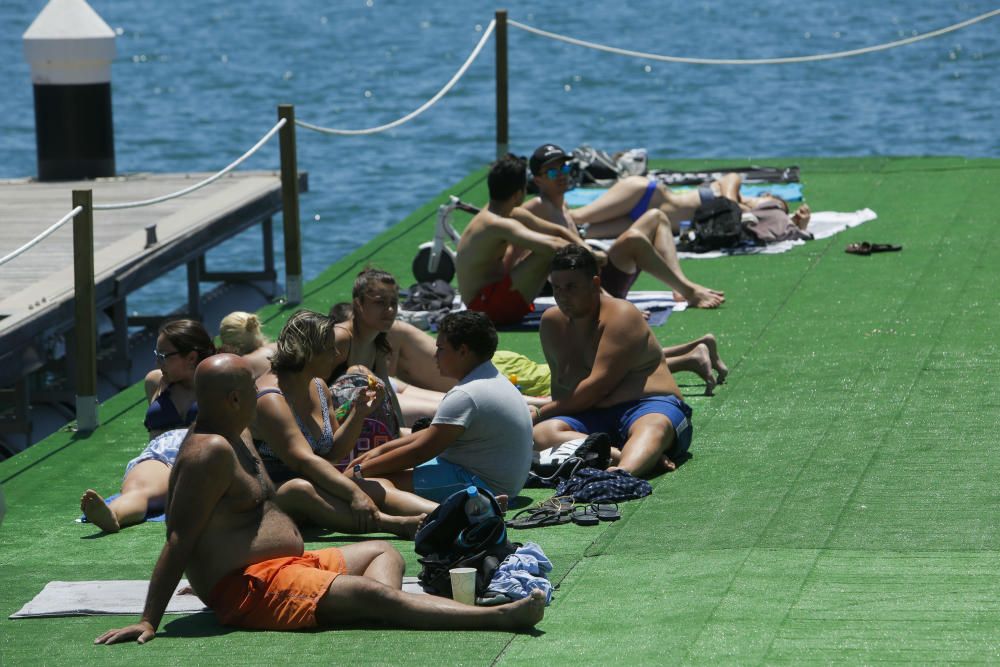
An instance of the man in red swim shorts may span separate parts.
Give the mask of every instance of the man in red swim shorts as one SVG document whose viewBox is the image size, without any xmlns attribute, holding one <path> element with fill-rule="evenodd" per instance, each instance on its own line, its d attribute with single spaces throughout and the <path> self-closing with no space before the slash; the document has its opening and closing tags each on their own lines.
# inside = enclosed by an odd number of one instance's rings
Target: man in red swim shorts
<svg viewBox="0 0 1000 667">
<path fill-rule="evenodd" d="M 547 279 L 549 264 L 556 250 L 574 241 L 573 236 L 565 229 L 542 220 L 518 207 L 524 200 L 526 185 L 526 166 L 523 159 L 508 154 L 492 165 L 487 179 L 490 201 L 468 224 L 457 246 L 456 270 L 460 295 L 469 309 L 485 313 L 497 325 L 515 324 L 532 309 L 532 303 Z"/>
<path fill-rule="evenodd" d="M 167 487 L 167 540 L 153 571 L 142 617 L 138 623 L 101 634 L 94 643 L 109 644 L 135 640 L 142 644 L 153 639 L 168 602 L 184 573 L 198 597 L 212 608 L 222 623 L 245 628 L 285 630 L 363 623 L 385 624 L 418 629 L 470 629 L 513 630 L 534 626 L 543 617 L 545 597 L 537 595 L 500 607 L 477 607 L 434 596 L 401 592 L 404 562 L 398 551 L 385 541 L 370 541 L 305 553 L 303 539 L 291 518 L 274 504 L 275 489 L 246 430 L 256 413 L 256 390 L 253 371 L 244 358 L 222 353 L 205 360 L 196 369 L 195 386 L 200 415 L 182 444 Z"/>
</svg>

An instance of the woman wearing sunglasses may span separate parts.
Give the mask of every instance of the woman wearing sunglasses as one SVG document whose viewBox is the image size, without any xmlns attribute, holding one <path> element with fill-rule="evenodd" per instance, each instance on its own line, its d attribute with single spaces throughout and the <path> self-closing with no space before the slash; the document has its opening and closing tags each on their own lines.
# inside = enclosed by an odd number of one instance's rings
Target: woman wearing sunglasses
<svg viewBox="0 0 1000 667">
<path fill-rule="evenodd" d="M 107 532 L 117 532 L 123 527 L 142 522 L 150 510 L 161 510 L 165 504 L 170 469 L 187 430 L 197 416 L 194 388 L 194 371 L 199 362 L 217 352 L 212 339 L 201 323 L 188 319 L 167 322 L 160 328 L 154 351 L 156 368 L 148 373 L 145 379 L 145 389 L 149 405 L 143 421 L 151 439 L 144 451 L 127 465 L 121 488 L 121 494 L 107 503 L 95 490 L 89 488 L 81 498 L 81 508 L 87 520 Z"/>
</svg>

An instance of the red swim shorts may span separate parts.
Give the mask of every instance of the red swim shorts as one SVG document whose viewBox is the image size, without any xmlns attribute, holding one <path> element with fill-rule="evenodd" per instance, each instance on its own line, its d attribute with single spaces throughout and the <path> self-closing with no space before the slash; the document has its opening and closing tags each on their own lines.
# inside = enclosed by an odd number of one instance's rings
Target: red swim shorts
<svg viewBox="0 0 1000 667">
<path fill-rule="evenodd" d="M 316 605 L 337 576 L 348 571 L 340 549 L 328 548 L 323 550 L 303 552 L 302 556 L 277 558 L 250 565 L 223 577 L 214 587 L 210 596 L 210 605 L 221 624 L 253 629 L 276 630 L 290 630 L 316 627 Z"/>
<path fill-rule="evenodd" d="M 484 313 L 497 325 L 517 324 L 528 313 L 534 311 L 534 305 L 526 301 L 520 293 L 512 288 L 512 280 L 510 274 L 506 274 L 503 279 L 497 282 L 483 287 L 471 303 L 467 304 L 468 309 Z"/>
</svg>

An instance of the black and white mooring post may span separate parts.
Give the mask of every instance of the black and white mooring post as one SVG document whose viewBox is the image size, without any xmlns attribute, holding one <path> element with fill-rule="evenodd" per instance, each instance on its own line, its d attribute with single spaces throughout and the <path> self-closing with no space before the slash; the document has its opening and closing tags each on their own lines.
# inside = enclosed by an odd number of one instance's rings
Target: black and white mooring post
<svg viewBox="0 0 1000 667">
<path fill-rule="evenodd" d="M 115 33 L 84 0 L 50 0 L 23 35 L 25 56 L 30 66 L 34 92 L 38 177 L 39 181 L 76 180 L 115 175 L 115 164 L 111 88 L 111 64 L 115 56 Z"/>
</svg>

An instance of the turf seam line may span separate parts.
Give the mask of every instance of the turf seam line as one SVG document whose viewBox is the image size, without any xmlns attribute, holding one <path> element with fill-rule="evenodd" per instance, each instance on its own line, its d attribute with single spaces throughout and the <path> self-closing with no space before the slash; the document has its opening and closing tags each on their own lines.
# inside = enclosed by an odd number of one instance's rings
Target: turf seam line
<svg viewBox="0 0 1000 667">
<path fill-rule="evenodd" d="M 873 447 L 864 468 L 856 478 L 851 492 L 844 501 L 839 513 L 822 545 L 815 550 L 815 556 L 801 580 L 794 602 L 789 604 L 777 625 L 768 645 L 762 654 L 765 660 L 771 651 L 792 610 L 801 598 L 802 591 L 810 580 L 823 553 L 835 535 L 846 510 L 851 506 L 863 481 L 866 477 L 878 455 L 878 451 L 886 436 L 898 422 L 905 408 L 911 400 L 914 390 L 919 381 L 920 371 L 914 374 L 903 399 L 897 403 L 897 410 L 879 437 L 879 446 Z M 940 343 L 944 328 L 955 312 L 958 302 L 953 300 L 946 316 L 941 317 L 938 330 L 920 365 L 920 369 L 926 369 L 928 360 Z M 905 310 L 904 305 L 917 291 L 917 287 L 932 268 L 941 262 L 928 260 L 919 280 L 911 281 L 911 288 L 906 298 L 895 311 L 897 315 Z M 981 244 L 974 263 L 965 265 L 968 267 L 978 266 L 988 244 Z M 963 292 L 973 276 L 974 271 L 970 267 L 961 286 Z M 948 225 L 940 225 L 942 232 L 938 238 L 937 247 L 942 247 L 941 240 Z M 861 367 L 864 373 L 874 373 L 872 365 Z M 818 449 L 818 444 L 827 437 L 828 429 L 817 442 L 814 452 Z M 939 261 L 943 254 L 939 250 L 934 259 Z"/>
</svg>

